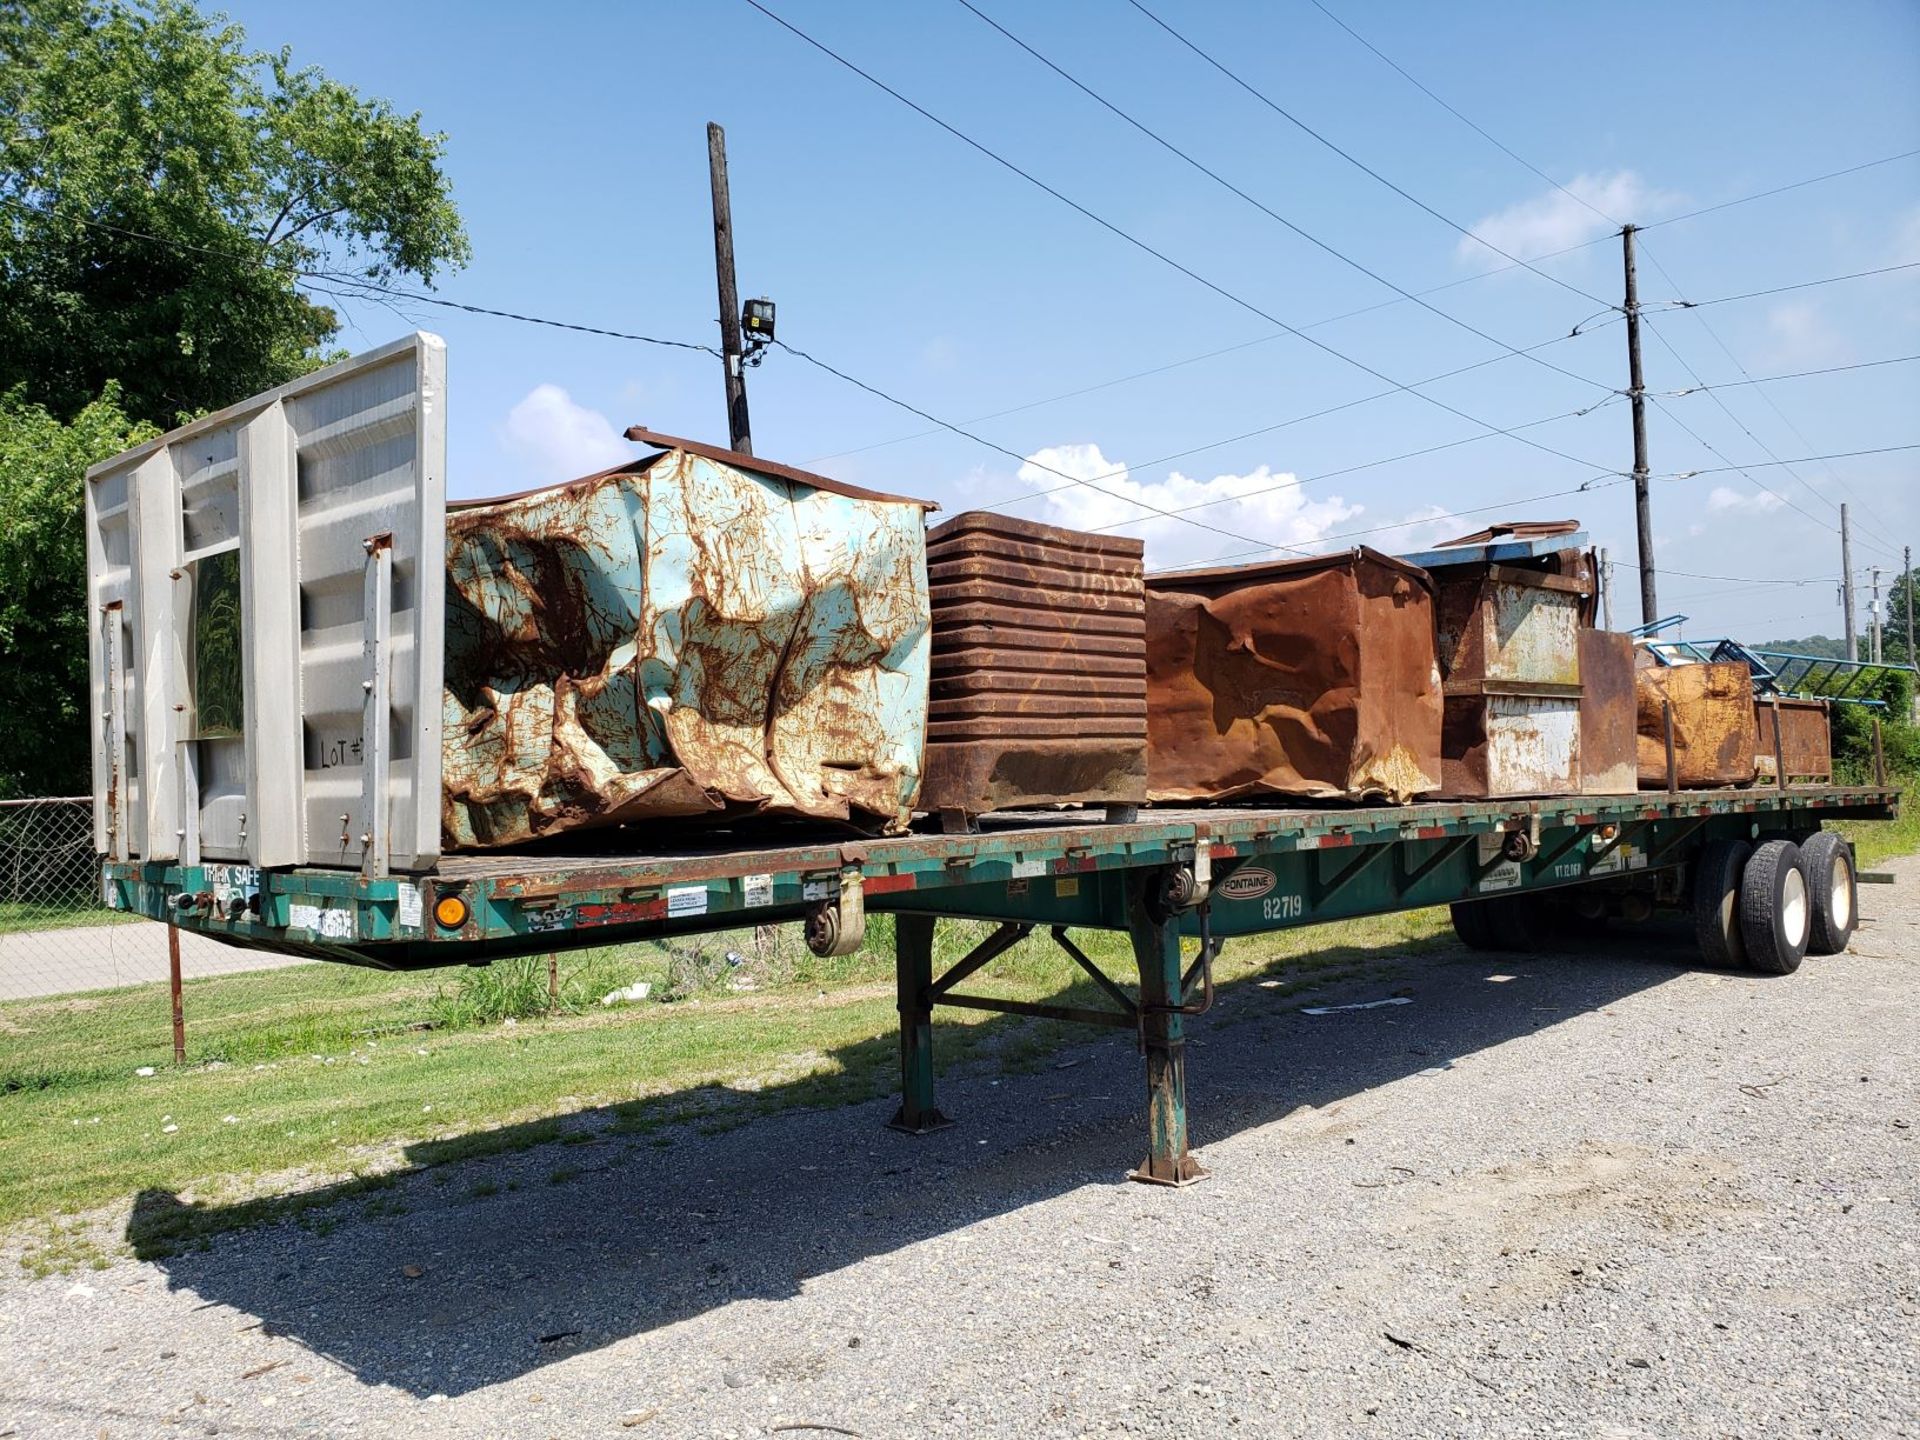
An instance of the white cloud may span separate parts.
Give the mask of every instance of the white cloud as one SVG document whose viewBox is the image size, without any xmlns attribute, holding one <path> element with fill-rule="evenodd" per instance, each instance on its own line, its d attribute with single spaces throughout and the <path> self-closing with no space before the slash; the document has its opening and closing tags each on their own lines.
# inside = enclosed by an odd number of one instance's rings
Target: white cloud
<svg viewBox="0 0 1920 1440">
<path fill-rule="evenodd" d="M 613 466 L 637 454 L 637 447 L 627 441 L 603 413 L 575 403 L 565 389 L 549 382 L 537 386 L 509 411 L 501 433 L 501 442 L 517 464 L 524 488 L 571 479 Z"/>
<path fill-rule="evenodd" d="M 1263 466 L 1243 475 L 1219 475 L 1203 481 L 1172 471 L 1164 481 L 1143 484 L 1131 478 L 1126 467 L 1110 462 L 1094 444 L 1069 444 L 1036 451 L 1019 470 L 1019 481 L 1031 490 L 1048 490 L 1049 519 L 1077 529 L 1097 529 L 1129 521 L 1119 531 L 1145 539 L 1147 564 L 1155 569 L 1208 563 L 1227 554 L 1275 544 L 1311 549 L 1363 509 L 1332 495 L 1310 498 L 1301 491 L 1296 476 Z M 1191 518 L 1218 529 L 1208 530 L 1170 518 L 1150 516 L 1128 500 L 1138 500 L 1165 511 L 1191 511 Z M 1098 483 L 1100 490 L 1070 483 L 1055 472 Z M 1273 558 L 1286 558 L 1286 551 L 1276 551 Z"/>
<path fill-rule="evenodd" d="M 1469 228 L 1485 245 L 1463 235 L 1455 250 L 1460 261 L 1484 263 L 1492 257 L 1487 245 L 1526 260 L 1576 246 L 1616 227 L 1605 216 L 1639 222 L 1677 203 L 1679 196 L 1653 189 L 1631 170 L 1604 175 L 1581 175 L 1568 182 L 1565 191 L 1555 188 L 1491 214 Z"/>
<path fill-rule="evenodd" d="M 1769 491 L 1758 491 L 1748 494 L 1724 485 L 1713 487 L 1707 498 L 1708 509 L 1717 512 L 1740 512 L 1766 514 L 1781 509 L 1785 503 L 1781 497 Z"/>
</svg>

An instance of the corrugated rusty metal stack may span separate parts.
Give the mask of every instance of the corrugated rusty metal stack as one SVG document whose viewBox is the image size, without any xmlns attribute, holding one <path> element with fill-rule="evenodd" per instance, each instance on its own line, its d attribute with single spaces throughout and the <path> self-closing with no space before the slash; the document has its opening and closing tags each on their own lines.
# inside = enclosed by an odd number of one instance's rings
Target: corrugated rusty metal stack
<svg viewBox="0 0 1920 1440">
<path fill-rule="evenodd" d="M 1776 784 L 1783 765 L 1788 782 L 1831 783 L 1832 767 L 1829 702 L 1823 699 L 1767 696 L 1756 698 L 1757 745 L 1756 766 L 1758 779 Z"/>
<path fill-rule="evenodd" d="M 1441 694 L 1434 656 L 1433 583 L 1424 571 L 1376 551 L 1357 548 L 1339 554 L 1271 564 L 1154 575 L 1147 582 L 1149 789 L 1153 800 L 1170 802 L 1272 797 L 1407 801 L 1440 785 Z"/>
<path fill-rule="evenodd" d="M 927 556 L 932 619 L 931 692 L 925 774 L 918 808 L 954 819 L 998 810 L 1053 804 L 1137 805 L 1145 800 L 1147 700 L 1142 545 L 1139 539 L 1085 533 L 984 512 L 958 515 L 927 533 Z"/>
<path fill-rule="evenodd" d="M 1639 782 L 1642 789 L 1664 788 L 1667 784 L 1666 716 L 1670 706 L 1676 779 L 1679 788 L 1715 788 L 1752 783 L 1756 777 L 1759 736 L 1749 667 L 1741 661 L 1666 665 L 1647 663 L 1636 672 Z"/>
<path fill-rule="evenodd" d="M 923 502 L 876 494 L 759 459 L 635 429 L 629 435 L 664 452 L 581 480 L 507 499 L 453 507 L 448 519 L 442 826 L 447 848 L 493 848 L 598 826 L 766 814 L 904 829 L 917 795 L 926 722 L 929 614 L 925 583 Z"/>
<path fill-rule="evenodd" d="M 1590 780 L 1582 759 L 1583 737 L 1589 730 L 1604 747 L 1613 730 L 1630 724 L 1624 698 L 1600 688 L 1589 705 L 1583 684 L 1582 633 L 1590 629 L 1595 601 L 1594 566 L 1576 521 L 1503 524 L 1408 558 L 1432 572 L 1436 585 L 1438 659 L 1446 688 L 1442 794 L 1450 799 L 1581 793 Z M 1594 757 L 1603 772 L 1618 760 L 1610 753 Z M 1621 776 L 1594 776 L 1592 784 L 1617 783 Z"/>
</svg>

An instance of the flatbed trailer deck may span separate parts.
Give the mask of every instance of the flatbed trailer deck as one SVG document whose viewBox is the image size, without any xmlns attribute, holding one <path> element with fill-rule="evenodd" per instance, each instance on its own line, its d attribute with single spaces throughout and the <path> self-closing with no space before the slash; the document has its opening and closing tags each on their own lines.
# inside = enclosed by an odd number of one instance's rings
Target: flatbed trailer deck
<svg viewBox="0 0 1920 1440">
<path fill-rule="evenodd" d="M 916 1134 L 946 1124 L 934 1100 L 930 1012 L 939 1004 L 1134 1029 L 1147 1065 L 1150 1143 L 1135 1178 L 1180 1185 L 1203 1175 L 1187 1148 L 1184 1027 L 1212 1003 L 1211 962 L 1221 939 L 1410 908 L 1512 897 L 1582 886 L 1638 897 L 1642 906 L 1683 900 L 1688 866 L 1713 841 L 1808 838 L 1833 818 L 1893 819 L 1900 792 L 1882 783 L 1864 786 L 1778 787 L 1351 808 L 1162 808 L 1103 824 L 1089 811 L 1022 812 L 985 817 L 978 833 L 742 844 L 725 836 L 657 853 L 449 855 L 427 873 L 374 876 L 329 869 L 105 862 L 106 903 L 232 943 L 387 969 L 417 969 L 783 922 L 801 922 L 816 953 L 847 954 L 863 943 L 867 913 L 894 914 L 903 1097 L 893 1125 Z M 1110 1007 L 1066 1007 L 967 995 L 955 987 L 1039 926 L 1096 980 Z M 1129 932 L 1139 975 L 1131 993 L 1102 972 L 1070 940 L 1073 927 Z M 932 974 L 934 930 L 941 917 L 999 922 L 990 937 L 941 976 Z"/>
</svg>

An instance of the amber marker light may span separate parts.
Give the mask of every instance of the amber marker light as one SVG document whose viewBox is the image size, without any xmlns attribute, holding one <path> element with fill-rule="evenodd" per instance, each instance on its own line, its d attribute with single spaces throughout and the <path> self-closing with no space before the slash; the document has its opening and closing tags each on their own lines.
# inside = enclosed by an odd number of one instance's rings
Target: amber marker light
<svg viewBox="0 0 1920 1440">
<path fill-rule="evenodd" d="M 457 895 L 445 895 L 438 899 L 434 907 L 435 919 L 441 927 L 451 930 L 460 928 L 466 921 L 470 913 L 467 903 Z"/>
</svg>

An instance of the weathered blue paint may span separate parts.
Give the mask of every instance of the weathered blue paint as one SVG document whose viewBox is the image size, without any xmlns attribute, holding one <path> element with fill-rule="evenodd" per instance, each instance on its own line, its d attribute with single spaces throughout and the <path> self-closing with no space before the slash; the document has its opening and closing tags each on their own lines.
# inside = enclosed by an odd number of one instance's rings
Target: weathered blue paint
<svg viewBox="0 0 1920 1440">
<path fill-rule="evenodd" d="M 926 723 L 930 634 L 922 504 L 768 474 L 678 448 L 634 465 L 520 498 L 458 509 L 448 521 L 448 621 L 444 723 L 444 827 L 450 848 L 489 848 L 592 825 L 765 811 L 899 830 L 907 823 L 919 788 Z"/>
</svg>

